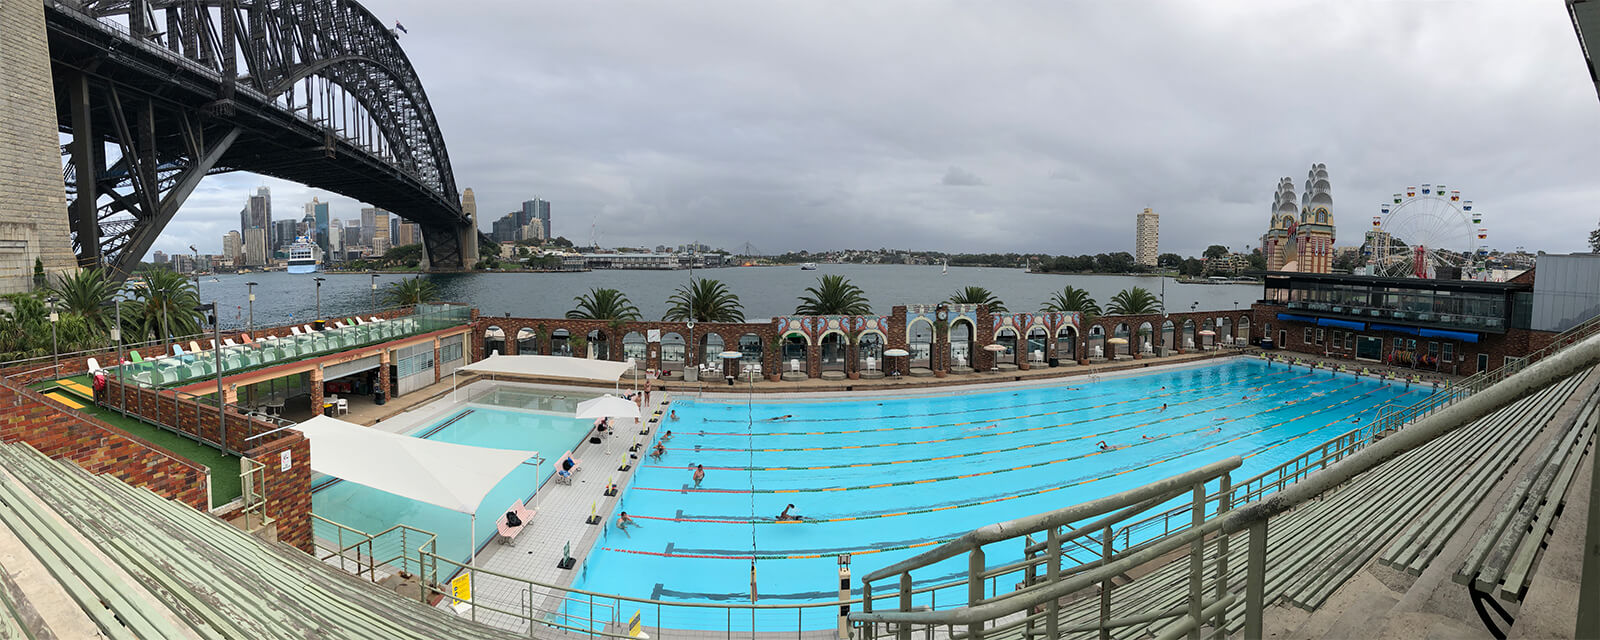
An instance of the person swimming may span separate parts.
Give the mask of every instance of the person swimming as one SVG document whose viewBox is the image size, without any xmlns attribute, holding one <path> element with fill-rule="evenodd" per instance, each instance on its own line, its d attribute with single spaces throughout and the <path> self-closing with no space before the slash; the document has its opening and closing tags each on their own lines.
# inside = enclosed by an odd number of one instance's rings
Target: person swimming
<svg viewBox="0 0 1600 640">
<path fill-rule="evenodd" d="M 677 421 L 679 419 L 674 408 L 669 413 L 669 419 L 673 421 Z"/>
<path fill-rule="evenodd" d="M 1162 433 L 1154 436 L 1148 435 L 1141 435 L 1142 439 L 1147 440 L 1156 440 L 1166 436 L 1166 433 Z"/>
<path fill-rule="evenodd" d="M 786 420 L 793 417 L 792 414 L 785 414 L 785 415 L 768 418 L 767 421 L 781 421 Z"/>
<path fill-rule="evenodd" d="M 658 461 L 663 457 L 666 452 L 664 445 L 658 443 L 649 456 Z"/>
<path fill-rule="evenodd" d="M 1119 449 L 1124 447 L 1121 445 L 1110 445 L 1102 440 L 1097 443 L 1098 448 L 1102 451 L 1110 451 Z"/>
<path fill-rule="evenodd" d="M 617 524 L 618 530 L 627 533 L 627 529 L 630 527 L 638 528 L 636 527 L 642 526 L 633 519 L 624 511 L 619 514 Z M 627 535 L 631 537 L 631 533 Z"/>
<path fill-rule="evenodd" d="M 784 509 L 776 518 L 777 521 L 800 521 L 804 518 L 799 515 L 793 515 L 789 513 L 790 510 L 796 508 L 793 503 L 787 505 Z"/>
<path fill-rule="evenodd" d="M 692 478 L 694 482 L 694 486 L 699 489 L 706 475 L 703 464 L 696 464 Z"/>
<path fill-rule="evenodd" d="M 1163 403 L 1161 407 L 1158 412 L 1163 412 L 1167 410 L 1168 406 L 1166 403 Z"/>
<path fill-rule="evenodd" d="M 972 427 L 968 429 L 968 431 L 985 430 L 997 428 L 998 424 L 990 424 L 985 426 Z"/>
<path fill-rule="evenodd" d="M 672 438 L 673 434 L 674 433 L 670 430 L 665 431 L 660 439 L 660 442 L 664 443 L 668 441 Z"/>
</svg>

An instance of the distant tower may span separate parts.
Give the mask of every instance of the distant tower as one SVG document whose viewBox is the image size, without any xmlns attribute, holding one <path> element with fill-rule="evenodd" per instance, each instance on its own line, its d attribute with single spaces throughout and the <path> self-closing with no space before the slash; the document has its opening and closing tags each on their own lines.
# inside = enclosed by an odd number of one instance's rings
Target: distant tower
<svg viewBox="0 0 1600 640">
<path fill-rule="evenodd" d="M 1335 235 L 1331 186 L 1325 164 L 1319 163 L 1313 165 L 1308 173 L 1298 227 L 1295 234 L 1295 242 L 1297 253 L 1298 271 L 1308 273 L 1331 273 Z"/>
<path fill-rule="evenodd" d="M 1267 262 L 1267 270 L 1273 271 L 1283 270 L 1286 263 L 1294 259 L 1291 248 L 1295 231 L 1297 206 L 1292 178 L 1285 177 L 1281 179 L 1276 189 L 1270 214 L 1269 229 L 1262 238 L 1261 247 Z"/>
<path fill-rule="evenodd" d="M 1140 264 L 1151 266 L 1156 266 L 1158 259 L 1158 235 L 1159 215 L 1150 208 L 1146 208 L 1136 217 L 1136 261 Z"/>
</svg>

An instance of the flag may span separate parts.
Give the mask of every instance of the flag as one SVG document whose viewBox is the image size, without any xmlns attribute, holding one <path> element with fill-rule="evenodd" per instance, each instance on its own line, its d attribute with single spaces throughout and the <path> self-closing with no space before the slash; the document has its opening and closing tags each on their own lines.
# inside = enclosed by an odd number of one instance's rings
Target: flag
<svg viewBox="0 0 1600 640">
<path fill-rule="evenodd" d="M 409 33 L 407 29 L 398 21 L 396 21 L 395 26 L 396 31 L 404 33 Z"/>
</svg>

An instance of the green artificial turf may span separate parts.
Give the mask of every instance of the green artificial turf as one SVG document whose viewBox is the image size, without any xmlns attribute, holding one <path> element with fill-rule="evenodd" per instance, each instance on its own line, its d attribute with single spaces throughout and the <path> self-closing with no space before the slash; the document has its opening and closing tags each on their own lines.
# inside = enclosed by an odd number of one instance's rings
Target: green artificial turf
<svg viewBox="0 0 1600 640">
<path fill-rule="evenodd" d="M 182 458 L 211 469 L 212 507 L 220 506 L 241 496 L 239 457 L 225 454 L 217 449 L 171 432 L 122 415 L 116 411 L 90 405 L 81 410 L 133 435 L 159 446 Z"/>
</svg>

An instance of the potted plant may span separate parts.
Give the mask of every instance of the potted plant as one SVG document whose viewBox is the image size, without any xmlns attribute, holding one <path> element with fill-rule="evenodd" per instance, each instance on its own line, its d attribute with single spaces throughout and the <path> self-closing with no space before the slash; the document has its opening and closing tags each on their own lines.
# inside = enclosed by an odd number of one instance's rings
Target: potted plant
<svg viewBox="0 0 1600 640">
<path fill-rule="evenodd" d="M 587 351 L 588 341 L 584 336 L 578 335 L 574 335 L 568 340 L 573 357 L 585 358 L 589 357 Z"/>
<path fill-rule="evenodd" d="M 536 347 L 535 350 L 536 354 L 542 354 L 550 348 L 547 341 L 547 332 L 543 324 L 535 326 L 534 335 Z"/>
</svg>

